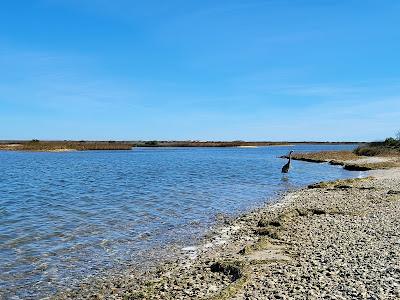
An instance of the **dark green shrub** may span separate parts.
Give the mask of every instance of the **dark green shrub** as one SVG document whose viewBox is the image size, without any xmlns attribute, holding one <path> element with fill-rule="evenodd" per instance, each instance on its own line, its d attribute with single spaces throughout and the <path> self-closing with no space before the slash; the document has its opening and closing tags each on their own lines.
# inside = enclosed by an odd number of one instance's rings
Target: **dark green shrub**
<svg viewBox="0 0 400 300">
<path fill-rule="evenodd" d="M 354 153 L 358 155 L 367 156 L 376 156 L 395 155 L 399 155 L 400 151 L 400 140 L 390 137 L 383 140 L 385 141 L 373 142 L 359 146 L 358 148 L 354 150 Z"/>
<path fill-rule="evenodd" d="M 147 146 L 157 146 L 158 144 L 158 142 L 156 141 L 146 141 L 145 144 Z"/>
</svg>

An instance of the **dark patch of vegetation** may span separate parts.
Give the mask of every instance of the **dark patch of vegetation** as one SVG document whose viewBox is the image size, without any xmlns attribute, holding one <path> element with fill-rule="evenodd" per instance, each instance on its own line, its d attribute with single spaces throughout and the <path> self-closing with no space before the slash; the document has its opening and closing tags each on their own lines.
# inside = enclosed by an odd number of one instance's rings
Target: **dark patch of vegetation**
<svg viewBox="0 0 400 300">
<path fill-rule="evenodd" d="M 387 138 L 383 141 L 373 142 L 367 144 L 361 145 L 356 149 L 355 149 L 354 153 L 358 155 L 371 156 L 387 156 L 400 155 L 400 132 L 396 133 L 396 138 L 391 137 Z"/>
<path fill-rule="evenodd" d="M 234 281 L 242 277 L 242 266 L 239 262 L 233 261 L 235 262 L 216 262 L 211 265 L 210 268 L 212 272 L 220 272 L 228 276 L 231 276 L 231 280 Z"/>
<path fill-rule="evenodd" d="M 248 269 L 242 262 L 236 261 L 227 261 L 225 262 L 217 262 L 210 266 L 212 272 L 221 272 L 226 275 L 231 276 L 232 283 L 230 284 L 224 289 L 217 294 L 206 299 L 209 300 L 225 300 L 230 299 L 242 289 L 246 285 L 249 280 Z"/>
<path fill-rule="evenodd" d="M 147 141 L 144 143 L 144 147 L 145 146 L 153 147 L 158 146 L 158 142 L 156 141 Z"/>
<path fill-rule="evenodd" d="M 322 215 L 326 214 L 326 211 L 322 209 L 314 208 L 316 209 L 312 209 L 311 212 L 313 215 Z"/>
</svg>

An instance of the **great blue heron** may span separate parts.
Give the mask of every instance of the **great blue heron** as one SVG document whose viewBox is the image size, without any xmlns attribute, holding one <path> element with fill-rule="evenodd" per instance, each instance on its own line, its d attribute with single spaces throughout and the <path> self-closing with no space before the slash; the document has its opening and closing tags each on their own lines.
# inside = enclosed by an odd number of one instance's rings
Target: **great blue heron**
<svg viewBox="0 0 400 300">
<path fill-rule="evenodd" d="M 294 151 L 290 151 L 289 154 L 289 159 L 287 163 L 282 167 L 282 173 L 288 173 L 291 165 L 291 156 L 293 152 Z"/>
</svg>

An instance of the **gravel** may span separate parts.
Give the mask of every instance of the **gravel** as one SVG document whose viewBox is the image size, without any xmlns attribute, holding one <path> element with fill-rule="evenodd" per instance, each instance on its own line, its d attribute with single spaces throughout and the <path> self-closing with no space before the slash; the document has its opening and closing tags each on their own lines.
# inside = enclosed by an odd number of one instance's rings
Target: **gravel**
<svg viewBox="0 0 400 300">
<path fill-rule="evenodd" d="M 225 224 L 211 231 L 196 248 L 190 247 L 178 252 L 174 261 L 161 265 L 158 269 L 138 274 L 129 269 L 124 276 L 106 278 L 82 284 L 81 288 L 58 294 L 55 298 L 60 299 L 270 299 L 400 299 L 400 168 L 372 173 L 373 177 L 317 185 L 289 193 L 278 202 L 232 220 L 225 220 Z"/>
</svg>

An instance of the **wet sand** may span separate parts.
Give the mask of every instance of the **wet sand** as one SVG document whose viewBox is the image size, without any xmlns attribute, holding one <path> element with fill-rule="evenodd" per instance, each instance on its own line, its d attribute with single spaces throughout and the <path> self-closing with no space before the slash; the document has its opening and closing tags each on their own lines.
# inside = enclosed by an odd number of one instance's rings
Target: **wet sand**
<svg viewBox="0 0 400 300">
<path fill-rule="evenodd" d="M 125 275 L 83 283 L 80 288 L 57 295 L 59 299 L 258 299 L 400 299 L 400 168 L 395 169 L 371 171 L 369 177 L 316 184 L 288 194 L 278 201 L 234 219 L 226 219 L 205 237 L 201 245 L 189 245 L 175 254 L 177 259 L 140 273 L 128 269 Z"/>
</svg>

